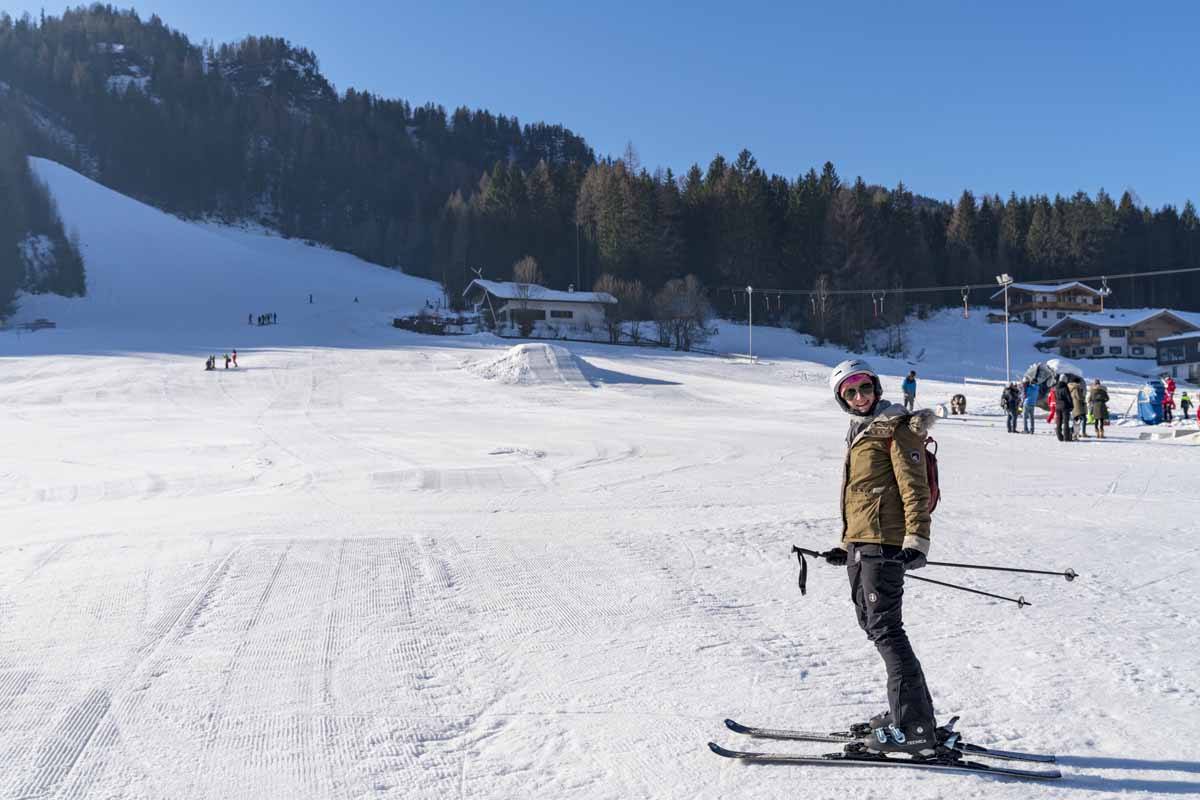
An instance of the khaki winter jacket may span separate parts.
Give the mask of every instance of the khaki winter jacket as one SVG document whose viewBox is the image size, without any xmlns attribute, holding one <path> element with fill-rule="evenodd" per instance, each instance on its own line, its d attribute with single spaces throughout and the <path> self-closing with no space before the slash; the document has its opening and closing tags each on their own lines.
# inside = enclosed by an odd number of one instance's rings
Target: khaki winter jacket
<svg viewBox="0 0 1200 800">
<path fill-rule="evenodd" d="M 1087 413 L 1087 409 L 1084 401 L 1085 397 L 1083 386 L 1080 382 L 1070 382 L 1069 387 L 1073 407 L 1072 414 L 1074 418 L 1080 418 L 1085 417 Z"/>
<path fill-rule="evenodd" d="M 1091 388 L 1089 395 L 1089 405 L 1091 413 L 1095 419 L 1107 422 L 1108 416 L 1107 404 L 1109 401 L 1109 397 L 1105 388 L 1102 386 Z"/>
<path fill-rule="evenodd" d="M 844 467 L 844 476 L 841 494 L 843 523 L 842 543 L 876 543 L 916 549 L 928 554 L 931 518 L 928 509 L 930 494 L 926 470 L 925 433 L 936 417 L 928 408 L 910 414 L 900 406 L 881 400 L 886 405 L 868 422 L 855 421 L 852 425 Z"/>
</svg>

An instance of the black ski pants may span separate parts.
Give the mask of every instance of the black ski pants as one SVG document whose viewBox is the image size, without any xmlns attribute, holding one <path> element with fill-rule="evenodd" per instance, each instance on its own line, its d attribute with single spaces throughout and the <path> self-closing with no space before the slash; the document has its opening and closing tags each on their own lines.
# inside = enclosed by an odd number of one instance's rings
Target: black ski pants
<svg viewBox="0 0 1200 800">
<path fill-rule="evenodd" d="M 913 651 L 903 626 L 902 609 L 904 566 L 900 560 L 901 548 L 888 545 L 850 543 L 847 547 L 847 568 L 852 597 L 860 626 L 875 645 L 884 662 L 887 673 L 887 690 L 889 705 L 895 725 L 906 731 L 913 725 L 935 725 L 934 708 L 920 663 Z"/>
<path fill-rule="evenodd" d="M 1056 430 L 1058 441 L 1072 441 L 1072 429 L 1070 412 L 1056 415 Z"/>
</svg>

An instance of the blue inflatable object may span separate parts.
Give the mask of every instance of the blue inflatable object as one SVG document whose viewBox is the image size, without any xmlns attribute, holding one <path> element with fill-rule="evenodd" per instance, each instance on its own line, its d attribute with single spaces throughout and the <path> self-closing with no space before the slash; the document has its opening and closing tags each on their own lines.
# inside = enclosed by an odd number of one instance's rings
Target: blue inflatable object
<svg viewBox="0 0 1200 800">
<path fill-rule="evenodd" d="M 1143 423 L 1150 425 L 1160 424 L 1163 420 L 1163 401 L 1165 394 L 1165 389 L 1161 380 L 1153 380 L 1145 384 L 1139 392 L 1137 401 L 1139 417 Z"/>
</svg>

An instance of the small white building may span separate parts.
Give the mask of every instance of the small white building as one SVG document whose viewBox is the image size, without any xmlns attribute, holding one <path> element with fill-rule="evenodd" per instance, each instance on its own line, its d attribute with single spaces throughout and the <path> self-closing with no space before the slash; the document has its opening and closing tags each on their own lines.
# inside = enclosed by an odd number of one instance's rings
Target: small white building
<svg viewBox="0 0 1200 800">
<path fill-rule="evenodd" d="M 1200 326 L 1176 312 L 1168 309 L 1113 310 L 1102 313 L 1070 315 L 1050 326 L 1044 333 L 1045 337 L 1057 339 L 1060 352 L 1068 358 L 1096 358 L 1107 357 L 1156 359 L 1157 345 L 1161 339 L 1200 330 Z"/>
<path fill-rule="evenodd" d="M 1008 286 L 1009 314 L 1037 328 L 1046 328 L 1074 313 L 1090 313 L 1103 310 L 1105 290 L 1098 290 L 1077 281 L 1053 285 L 1022 283 L 1013 283 Z M 1005 290 L 1001 289 L 991 296 L 991 302 L 1003 306 Z"/>
<path fill-rule="evenodd" d="M 566 336 L 581 336 L 586 338 L 605 329 L 606 307 L 618 304 L 617 299 L 608 293 L 552 290 L 538 285 L 475 279 L 464 290 L 463 295 L 486 324 L 497 329 L 551 337 Z"/>
</svg>

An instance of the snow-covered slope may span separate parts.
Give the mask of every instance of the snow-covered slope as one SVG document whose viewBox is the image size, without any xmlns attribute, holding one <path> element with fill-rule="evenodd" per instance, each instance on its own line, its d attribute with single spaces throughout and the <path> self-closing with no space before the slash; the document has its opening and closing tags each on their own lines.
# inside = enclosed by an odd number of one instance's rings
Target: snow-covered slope
<svg viewBox="0 0 1200 800">
<path fill-rule="evenodd" d="M 386 798 L 913 798 L 1096 798 L 1200 795 L 1192 727 L 1200 711 L 1200 628 L 1193 602 L 1197 449 L 1183 442 L 1139 441 L 1135 427 L 1115 427 L 1109 440 L 1061 445 L 1046 433 L 1012 437 L 984 404 L 995 401 L 997 327 L 934 319 L 919 369 L 922 404 L 967 391 L 971 414 L 937 423 L 943 499 L 933 519 L 933 559 L 1079 571 L 1078 581 L 928 567 L 921 574 L 1031 601 L 1025 608 L 922 583 L 906 589 L 906 621 L 942 718 L 961 713 L 960 729 L 980 744 L 1060 753 L 1064 779 L 1057 786 L 900 771 L 738 766 L 708 753 L 706 740 L 739 745 L 721 719 L 831 730 L 879 711 L 886 701 L 882 665 L 856 623 L 842 570 L 815 563 L 801 598 L 790 545 L 824 548 L 836 543 L 845 418 L 828 395 L 828 366 L 843 355 L 785 331 L 755 331 L 767 362 L 571 343 L 518 349 L 494 337 L 428 338 L 387 327 L 391 304 L 417 303 L 426 284 L 291 242 L 176 223 L 101 192 L 90 206 L 77 180 L 42 166 L 106 279 L 141 302 L 40 300 L 65 328 L 0 341 L 0 798 L 211 798 L 220 800 Z M 140 281 L 131 265 L 208 265 L 202 250 L 240 259 L 239 293 L 281 316 L 277 329 L 252 328 L 225 306 L 211 280 L 186 284 L 205 303 L 194 309 L 177 280 Z M 239 347 L 241 368 L 206 373 L 197 354 L 209 340 Z M 472 366 L 538 362 L 540 381 L 482 380 Z M 907 362 L 881 362 L 886 394 L 894 397 Z M 830 745 L 776 744 L 782 751 L 821 753 Z M 151 221 L 115 233 L 126 212 Z M 723 323 L 721 338 L 746 332 Z"/>
<path fill-rule="evenodd" d="M 54 162 L 32 159 L 33 167 L 55 196 L 66 229 L 79 231 L 87 272 L 88 296 L 76 300 L 52 296 L 22 296 L 16 322 L 44 317 L 54 320 L 61 328 L 37 340 L 55 339 L 86 350 L 90 343 L 104 348 L 106 338 L 132 331 L 131 342 L 141 341 L 148 350 L 217 346 L 223 350 L 263 343 L 316 342 L 332 344 L 355 340 L 355 329 L 386 324 L 393 315 L 414 310 L 441 296 L 438 284 L 368 263 L 350 255 L 256 231 L 187 222 L 112 191 Z M 280 326 L 250 330 L 249 315 L 277 313 Z"/>
</svg>

